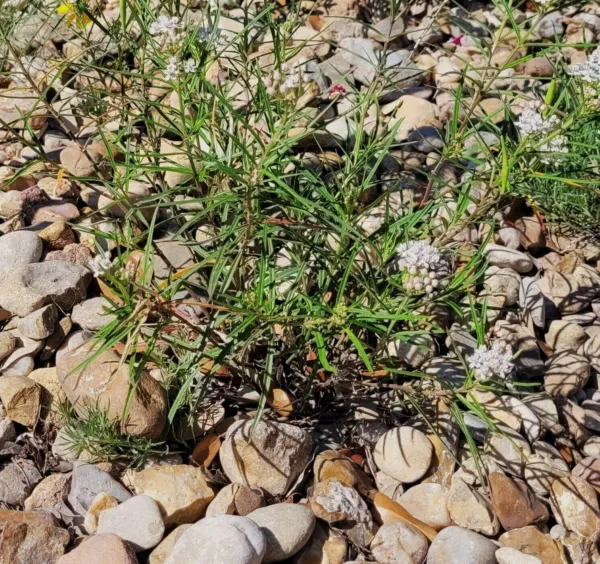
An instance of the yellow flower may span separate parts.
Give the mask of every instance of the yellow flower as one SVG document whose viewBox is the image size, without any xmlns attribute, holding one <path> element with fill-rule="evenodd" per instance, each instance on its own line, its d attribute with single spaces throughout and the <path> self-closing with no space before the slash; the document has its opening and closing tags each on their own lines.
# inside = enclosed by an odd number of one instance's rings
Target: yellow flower
<svg viewBox="0 0 600 564">
<path fill-rule="evenodd" d="M 77 0 L 68 0 L 57 7 L 58 14 L 66 17 L 67 24 L 72 24 L 74 21 L 78 28 L 83 28 L 91 23 L 91 20 L 86 13 L 79 9 L 77 4 Z"/>
</svg>

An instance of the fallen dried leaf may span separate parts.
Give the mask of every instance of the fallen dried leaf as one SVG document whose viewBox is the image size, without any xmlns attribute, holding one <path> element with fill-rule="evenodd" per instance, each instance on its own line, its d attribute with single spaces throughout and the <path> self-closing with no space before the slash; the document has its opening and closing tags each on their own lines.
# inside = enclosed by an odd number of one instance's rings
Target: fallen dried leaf
<svg viewBox="0 0 600 564">
<path fill-rule="evenodd" d="M 412 525 L 419 529 L 431 542 L 438 535 L 436 530 L 414 517 L 403 507 L 384 494 L 379 492 L 375 494 L 373 501 L 373 514 L 376 520 L 383 524 L 399 520 Z"/>
<path fill-rule="evenodd" d="M 221 442 L 219 435 L 212 433 L 208 433 L 195 446 L 191 455 L 191 461 L 199 466 L 203 466 L 206 468 L 210 465 L 220 450 Z"/>
</svg>

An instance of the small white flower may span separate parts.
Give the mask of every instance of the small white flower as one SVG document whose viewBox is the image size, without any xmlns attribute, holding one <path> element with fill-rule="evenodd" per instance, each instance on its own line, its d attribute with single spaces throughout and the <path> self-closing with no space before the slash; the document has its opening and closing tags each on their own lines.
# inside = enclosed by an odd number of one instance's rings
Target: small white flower
<svg viewBox="0 0 600 564">
<path fill-rule="evenodd" d="M 496 341 L 490 349 L 487 345 L 482 345 L 475 349 L 474 354 L 468 357 L 467 360 L 470 367 L 474 372 L 475 378 L 480 381 L 487 380 L 495 376 L 504 379 L 508 379 L 511 375 L 514 369 L 514 365 L 512 362 L 512 353 L 508 345 L 500 341 Z"/>
<path fill-rule="evenodd" d="M 172 80 L 176 78 L 178 73 L 179 61 L 176 57 L 171 57 L 163 73 L 166 80 Z"/>
<path fill-rule="evenodd" d="M 569 73 L 573 76 L 579 77 L 585 82 L 595 83 L 600 81 L 600 49 L 596 49 L 590 56 L 587 61 L 569 66 Z"/>
<path fill-rule="evenodd" d="M 196 40 L 200 43 L 208 43 L 211 39 L 213 32 L 213 30 L 209 28 L 205 27 L 199 27 L 196 33 Z"/>
<path fill-rule="evenodd" d="M 190 58 L 191 59 L 188 59 L 184 62 L 183 67 L 184 72 L 189 73 L 195 73 L 198 71 L 199 65 L 198 61 L 195 60 Z"/>
<path fill-rule="evenodd" d="M 171 17 L 163 15 L 159 17 L 156 21 L 149 26 L 149 31 L 151 35 L 166 35 L 174 37 L 184 26 L 178 17 Z"/>
<path fill-rule="evenodd" d="M 110 252 L 106 255 L 98 254 L 87 262 L 87 266 L 92 272 L 95 278 L 101 277 L 107 274 L 112 268 L 116 259 L 113 262 L 110 257 Z"/>
<path fill-rule="evenodd" d="M 396 259 L 394 263 L 394 268 L 401 272 L 403 284 L 406 290 L 433 294 L 436 289 L 446 287 L 450 281 L 445 278 L 450 274 L 450 262 L 442 254 L 439 249 L 434 247 L 424 240 L 406 242 L 398 246 Z"/>
<path fill-rule="evenodd" d="M 534 144 L 559 129 L 560 125 L 556 114 L 544 119 L 540 112 L 544 109 L 543 103 L 537 101 L 527 103 L 524 107 L 519 119 L 515 124 L 523 136 L 529 139 Z M 538 150 L 543 153 L 568 153 L 568 140 L 566 136 L 562 135 L 556 135 L 551 139 L 539 146 Z M 549 154 L 541 157 L 543 163 L 550 164 L 557 159 Z"/>
<path fill-rule="evenodd" d="M 429 269 L 437 267 L 440 261 L 441 257 L 439 250 L 432 246 L 425 240 L 411 241 L 399 245 L 397 249 L 398 265 L 401 269 L 406 269 L 416 274 L 419 268 Z"/>
</svg>

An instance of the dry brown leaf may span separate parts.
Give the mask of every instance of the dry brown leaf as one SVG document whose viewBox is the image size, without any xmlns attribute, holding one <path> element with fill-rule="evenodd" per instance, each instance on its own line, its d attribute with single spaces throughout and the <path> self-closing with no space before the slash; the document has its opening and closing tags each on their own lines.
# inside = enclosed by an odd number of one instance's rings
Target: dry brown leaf
<svg viewBox="0 0 600 564">
<path fill-rule="evenodd" d="M 98 277 L 97 281 L 103 295 L 108 299 L 114 303 L 121 306 L 125 303 Z"/>
<path fill-rule="evenodd" d="M 203 466 L 206 468 L 210 465 L 220 450 L 221 442 L 219 435 L 212 433 L 208 433 L 195 446 L 191 455 L 191 461 L 199 466 Z"/>
<path fill-rule="evenodd" d="M 268 405 L 272 407 L 281 417 L 290 417 L 294 410 L 292 397 L 282 389 L 278 388 L 274 388 L 268 395 L 267 400 Z"/>
<path fill-rule="evenodd" d="M 399 520 L 412 525 L 419 529 L 431 542 L 437 535 L 437 531 L 428 525 L 414 517 L 403 507 L 384 494 L 379 492 L 375 494 L 373 501 L 373 514 L 376 519 L 383 524 Z"/>
</svg>

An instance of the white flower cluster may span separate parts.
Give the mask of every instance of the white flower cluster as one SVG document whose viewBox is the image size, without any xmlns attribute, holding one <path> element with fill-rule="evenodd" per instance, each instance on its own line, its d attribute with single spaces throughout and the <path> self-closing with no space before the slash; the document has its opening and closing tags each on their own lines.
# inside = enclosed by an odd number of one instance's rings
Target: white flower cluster
<svg viewBox="0 0 600 564">
<path fill-rule="evenodd" d="M 424 240 L 402 243 L 397 249 L 396 265 L 403 274 L 403 283 L 406 290 L 431 294 L 440 287 L 445 287 L 449 281 L 441 279 L 448 274 L 447 261 L 444 260 L 440 251 Z"/>
<path fill-rule="evenodd" d="M 475 349 L 474 354 L 466 358 L 471 369 L 473 369 L 475 378 L 481 381 L 497 376 L 503 379 L 507 379 L 512 375 L 514 368 L 512 361 L 512 351 L 509 345 L 502 341 L 496 341 L 490 349 L 487 345 L 482 345 Z"/>
<path fill-rule="evenodd" d="M 168 63 L 166 67 L 163 72 L 163 74 L 166 80 L 172 80 L 176 79 L 180 69 L 180 61 L 177 56 L 173 56 L 168 59 Z M 188 74 L 197 72 L 199 67 L 199 63 L 195 60 L 190 58 L 183 62 L 183 71 Z"/>
<path fill-rule="evenodd" d="M 149 26 L 149 31 L 151 35 L 155 36 L 162 49 L 172 50 L 178 50 L 183 44 L 183 30 L 185 26 L 178 17 L 163 16 L 161 16 Z"/>
<path fill-rule="evenodd" d="M 291 66 L 284 64 L 281 72 L 276 70 L 270 76 L 265 78 L 264 82 L 267 94 L 271 96 L 278 94 L 285 95 L 289 93 L 298 93 L 302 85 L 313 81 L 311 74 L 307 72 L 302 73 L 300 67 L 296 66 Z"/>
<path fill-rule="evenodd" d="M 115 261 L 111 260 L 110 253 L 106 255 L 98 254 L 91 259 L 87 261 L 87 266 L 92 272 L 95 278 L 101 277 L 107 274 L 111 270 L 115 263 L 116 258 Z"/>
<path fill-rule="evenodd" d="M 597 48 L 590 56 L 587 61 L 569 66 L 569 74 L 581 78 L 584 82 L 593 83 L 600 82 L 600 48 Z"/>
<path fill-rule="evenodd" d="M 519 119 L 515 125 L 524 136 L 534 143 L 540 141 L 551 134 L 559 128 L 559 123 L 556 115 L 545 118 L 541 115 L 544 105 L 538 101 L 532 101 L 525 105 Z M 565 135 L 556 135 L 538 147 L 539 151 L 545 153 L 564 153 L 568 152 L 568 141 Z M 551 155 L 542 156 L 541 161 L 549 165 L 552 161 Z"/>
</svg>

